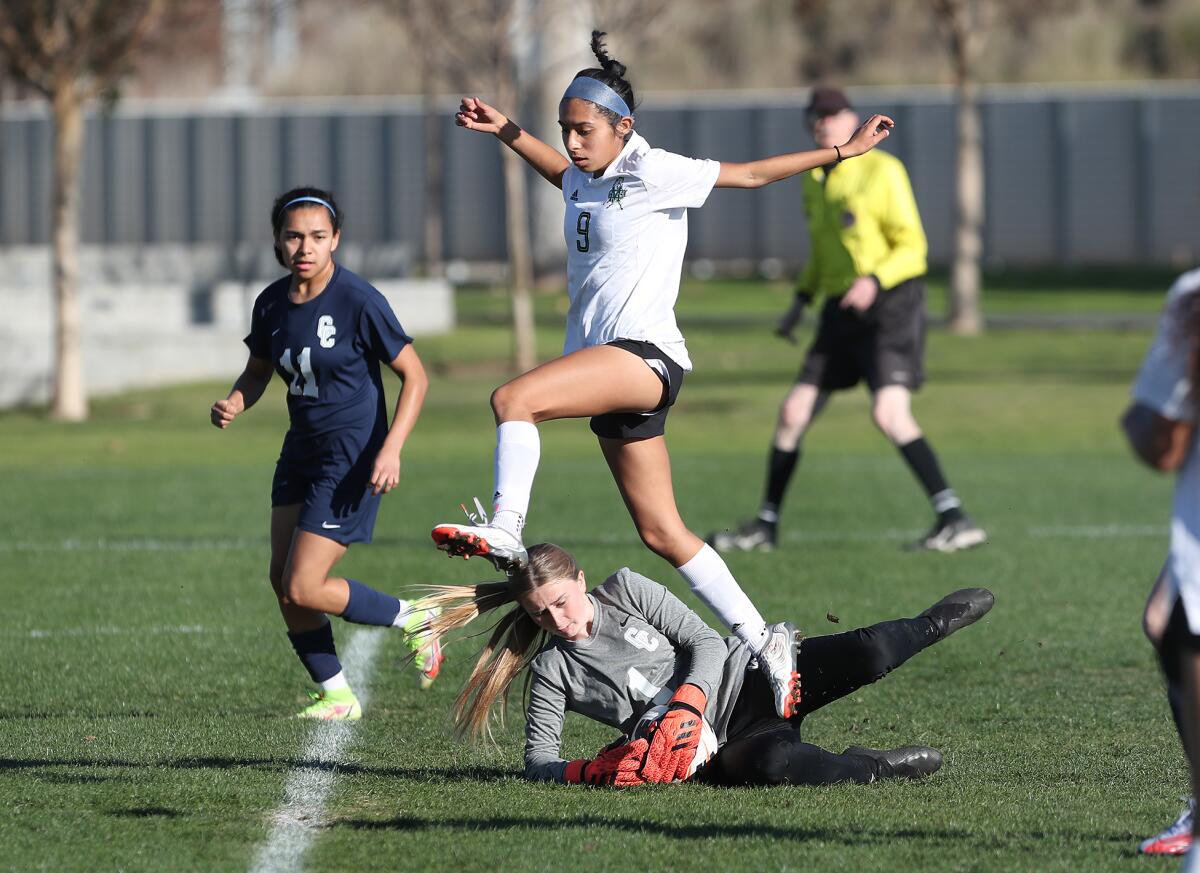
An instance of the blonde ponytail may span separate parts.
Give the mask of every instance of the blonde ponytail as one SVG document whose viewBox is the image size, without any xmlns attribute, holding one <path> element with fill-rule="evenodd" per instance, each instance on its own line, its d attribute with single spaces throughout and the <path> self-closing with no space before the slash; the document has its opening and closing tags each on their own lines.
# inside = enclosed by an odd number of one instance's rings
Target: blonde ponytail
<svg viewBox="0 0 1200 873">
<path fill-rule="evenodd" d="M 507 712 L 509 687 L 522 672 L 526 672 L 523 695 L 527 692 L 530 676 L 526 671 L 531 661 L 550 638 L 517 601 L 518 597 L 547 583 L 578 576 L 579 569 L 572 555 L 554 544 L 544 543 L 528 547 L 529 565 L 504 581 L 455 586 L 430 586 L 414 608 L 440 607 L 441 614 L 421 629 L 442 637 L 450 631 L 464 627 L 476 619 L 510 604 L 515 604 L 491 626 L 491 633 L 455 703 L 454 712 L 455 729 L 459 737 L 492 739 L 493 711 L 499 703 L 498 721 L 502 725 Z"/>
</svg>

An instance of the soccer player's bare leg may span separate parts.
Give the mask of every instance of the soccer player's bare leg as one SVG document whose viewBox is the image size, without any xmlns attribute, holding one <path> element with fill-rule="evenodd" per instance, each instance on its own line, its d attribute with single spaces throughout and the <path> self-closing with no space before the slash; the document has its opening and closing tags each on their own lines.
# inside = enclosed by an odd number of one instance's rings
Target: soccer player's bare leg
<svg viewBox="0 0 1200 873">
<path fill-rule="evenodd" d="M 979 545 L 986 541 L 986 534 L 963 511 L 961 502 L 953 488 L 949 485 L 934 451 L 924 436 L 911 411 L 911 393 L 906 386 L 888 385 L 878 389 L 873 396 L 872 419 L 881 432 L 894 444 L 926 493 L 936 516 L 934 524 L 929 532 L 910 546 L 916 549 L 951 552 Z"/>
<path fill-rule="evenodd" d="M 565 418 L 590 417 L 612 412 L 643 412 L 661 405 L 664 391 L 663 383 L 641 358 L 623 349 L 603 345 L 586 348 L 545 363 L 497 388 L 492 396 L 492 406 L 497 424 L 515 420 L 537 423 Z"/>
<path fill-rule="evenodd" d="M 289 631 L 300 632 L 316 629 L 327 623 L 323 612 L 298 605 L 289 599 L 284 582 L 284 573 L 297 531 L 296 526 L 302 508 L 301 504 L 272 507 L 270 526 L 271 556 L 269 572 L 270 581 L 279 603 L 279 607 Z"/>
<path fill-rule="evenodd" d="M 705 543 L 690 531 L 682 520 L 675 502 L 669 457 L 664 436 L 640 440 L 599 439 L 600 446 L 640 537 L 648 548 L 677 568 L 683 566 L 700 551 Z"/>
<path fill-rule="evenodd" d="M 297 528 L 283 573 L 283 590 L 288 603 L 308 610 L 340 616 L 346 609 L 350 600 L 349 586 L 346 579 L 329 576 L 330 571 L 346 552 L 347 547 L 328 538 Z"/>
<path fill-rule="evenodd" d="M 664 384 L 642 359 L 626 350 L 610 346 L 588 347 L 543 364 L 497 388 L 492 394 L 491 403 L 497 426 L 492 519 L 471 517 L 472 524 L 448 523 L 438 524 L 431 533 L 438 546 L 452 555 L 483 556 L 504 572 L 523 565 L 527 558 L 523 543 L 523 530 L 540 456 L 540 439 L 536 425 L 547 420 L 589 417 L 611 412 L 641 412 L 658 407 L 664 400 Z"/>
<path fill-rule="evenodd" d="M 790 390 L 779 407 L 773 445 L 768 460 L 768 466 L 763 496 L 758 513 L 755 517 L 739 523 L 736 528 L 713 532 L 708 541 L 719 551 L 731 551 L 772 550 L 776 545 L 779 514 L 784 497 L 799 461 L 803 436 L 830 400 L 830 393 L 810 384 L 796 383 Z"/>
<path fill-rule="evenodd" d="M 674 495 L 669 457 L 664 436 L 641 439 L 599 439 L 600 446 L 640 537 L 652 551 L 671 563 L 702 602 L 754 652 L 770 683 L 779 715 L 791 715 L 790 693 L 795 667 L 795 653 L 791 637 L 793 628 L 785 623 L 768 627 L 759 612 L 741 588 L 718 553 L 688 529 L 679 514 Z"/>
<path fill-rule="evenodd" d="M 830 392 L 821 390 L 815 385 L 796 383 L 785 397 L 779 409 L 774 439 L 774 449 L 790 453 L 798 451 L 804 435 L 811 424 L 824 408 L 830 397 Z"/>
<path fill-rule="evenodd" d="M 872 419 L 881 432 L 898 448 L 922 437 L 922 432 L 911 412 L 911 393 L 906 387 L 898 385 L 889 385 L 880 388 L 873 396 L 872 411 Z"/>
</svg>

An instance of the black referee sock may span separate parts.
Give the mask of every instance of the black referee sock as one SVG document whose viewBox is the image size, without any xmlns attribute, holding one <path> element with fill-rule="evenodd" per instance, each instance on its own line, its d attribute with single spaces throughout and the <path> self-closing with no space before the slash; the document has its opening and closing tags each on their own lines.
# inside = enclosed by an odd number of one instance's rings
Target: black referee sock
<svg viewBox="0 0 1200 873">
<path fill-rule="evenodd" d="M 800 457 L 800 450 L 786 451 L 773 446 L 769 458 L 766 492 L 758 516 L 760 520 L 772 525 L 777 523 L 779 510 L 786 490 Z"/>
<path fill-rule="evenodd" d="M 963 517 L 960 500 L 946 481 L 934 452 L 924 437 L 920 437 L 898 448 L 901 454 L 926 492 L 941 522 L 953 522 Z"/>
</svg>

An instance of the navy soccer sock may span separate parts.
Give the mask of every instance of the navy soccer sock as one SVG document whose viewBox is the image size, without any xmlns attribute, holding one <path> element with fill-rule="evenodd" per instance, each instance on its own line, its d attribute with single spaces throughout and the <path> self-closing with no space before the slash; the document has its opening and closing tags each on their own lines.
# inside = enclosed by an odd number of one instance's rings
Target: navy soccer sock
<svg viewBox="0 0 1200 873">
<path fill-rule="evenodd" d="M 341 616 L 346 621 L 359 624 L 387 627 L 391 626 L 403 607 L 401 601 L 395 597 L 373 589 L 354 579 L 346 579 L 349 589 L 349 597 L 347 605 Z"/>
<path fill-rule="evenodd" d="M 963 517 L 961 502 L 954 491 L 948 484 L 943 474 L 936 456 L 923 436 L 897 448 L 926 492 L 940 521 L 945 522 L 955 521 Z"/>
<path fill-rule="evenodd" d="M 777 524 L 779 511 L 785 493 L 800 456 L 800 450 L 786 451 L 773 446 L 769 458 L 766 490 L 759 514 L 759 519 L 771 525 Z"/>
<path fill-rule="evenodd" d="M 331 624 L 326 621 L 321 627 L 310 631 L 288 632 L 288 637 L 294 649 L 314 682 L 319 684 L 339 674 L 342 670 L 336 651 Z"/>
</svg>

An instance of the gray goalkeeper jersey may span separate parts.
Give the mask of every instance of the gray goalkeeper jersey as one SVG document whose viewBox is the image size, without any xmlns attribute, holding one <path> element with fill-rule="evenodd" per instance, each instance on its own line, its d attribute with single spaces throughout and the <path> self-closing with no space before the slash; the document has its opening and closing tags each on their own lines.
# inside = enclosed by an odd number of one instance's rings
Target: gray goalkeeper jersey
<svg viewBox="0 0 1200 873">
<path fill-rule="evenodd" d="M 735 636 L 725 640 L 665 587 L 624 567 L 588 593 L 596 609 L 589 638 L 572 642 L 557 637 L 539 652 L 532 661 L 529 700 L 526 712 L 525 778 L 533 780 L 562 781 L 566 761 L 560 757 L 561 735 L 566 711 L 573 711 L 629 734 L 644 711 L 654 704 L 666 702 L 681 684 L 691 683 L 703 690 L 707 698 L 705 716 L 722 744 L 751 654 Z"/>
</svg>

